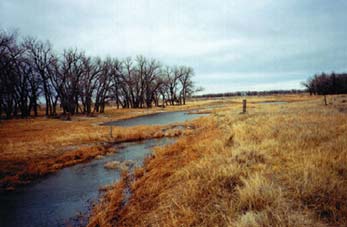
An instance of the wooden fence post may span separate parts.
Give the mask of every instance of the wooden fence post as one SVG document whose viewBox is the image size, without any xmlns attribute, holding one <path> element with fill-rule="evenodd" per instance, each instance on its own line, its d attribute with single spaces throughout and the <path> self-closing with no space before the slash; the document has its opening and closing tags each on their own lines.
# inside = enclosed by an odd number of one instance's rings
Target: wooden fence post
<svg viewBox="0 0 347 227">
<path fill-rule="evenodd" d="M 327 107 L 327 99 L 325 94 L 324 96 L 324 102 Z"/>
<path fill-rule="evenodd" d="M 247 104 L 247 100 L 245 99 L 243 99 L 243 113 L 246 113 Z"/>
<path fill-rule="evenodd" d="M 112 126 L 110 126 L 110 136 L 112 139 Z"/>
</svg>

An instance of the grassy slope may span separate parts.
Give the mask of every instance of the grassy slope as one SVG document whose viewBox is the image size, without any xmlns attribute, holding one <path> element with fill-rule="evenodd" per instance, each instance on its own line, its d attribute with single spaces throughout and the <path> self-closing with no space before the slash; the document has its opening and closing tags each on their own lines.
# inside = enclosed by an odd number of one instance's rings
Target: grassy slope
<svg viewBox="0 0 347 227">
<path fill-rule="evenodd" d="M 146 162 L 145 167 L 136 171 L 135 181 L 131 184 L 133 195 L 126 207 L 122 209 L 122 187 L 127 183 L 127 178 L 109 189 L 94 211 L 89 226 L 262 226 L 347 226 L 347 121 L 345 97 L 340 97 L 331 105 L 326 107 L 322 104 L 322 100 L 314 99 L 282 105 L 251 105 L 248 114 L 240 116 L 240 105 L 231 105 L 200 122 L 199 128 L 193 136 L 182 138 L 177 144 L 157 150 L 154 157 Z"/>
</svg>

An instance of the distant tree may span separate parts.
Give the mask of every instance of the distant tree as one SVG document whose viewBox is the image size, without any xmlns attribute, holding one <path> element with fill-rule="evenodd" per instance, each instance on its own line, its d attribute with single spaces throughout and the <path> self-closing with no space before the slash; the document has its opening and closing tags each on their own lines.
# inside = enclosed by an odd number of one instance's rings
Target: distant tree
<svg viewBox="0 0 347 227">
<path fill-rule="evenodd" d="M 179 80 L 181 84 L 181 89 L 180 96 L 182 100 L 181 102 L 184 106 L 186 104 L 186 100 L 187 96 L 192 94 L 193 92 L 193 84 L 191 78 L 194 74 L 194 72 L 192 68 L 191 67 L 181 66 L 179 70 L 181 71 L 181 75 L 179 78 Z"/>
<path fill-rule="evenodd" d="M 336 94 L 340 94 L 347 93 L 347 74 L 345 73 L 337 74 L 333 72 L 333 73 L 329 74 L 323 73 L 314 75 L 314 76 L 309 78 L 306 82 L 302 83 L 310 93 L 312 96 L 312 94 L 317 95 L 315 94 L 321 95 Z"/>
</svg>

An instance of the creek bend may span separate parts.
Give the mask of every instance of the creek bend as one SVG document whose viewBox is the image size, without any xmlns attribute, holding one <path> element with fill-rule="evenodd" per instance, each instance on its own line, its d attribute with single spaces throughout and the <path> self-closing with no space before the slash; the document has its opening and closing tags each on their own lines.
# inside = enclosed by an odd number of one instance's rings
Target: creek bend
<svg viewBox="0 0 347 227">
<path fill-rule="evenodd" d="M 27 227 L 79 225 L 85 225 L 93 202 L 96 202 L 99 196 L 99 188 L 116 182 L 120 179 L 121 172 L 117 169 L 111 170 L 104 168 L 105 164 L 112 161 L 124 162 L 125 161 L 131 161 L 134 163 L 133 167 L 138 166 L 142 166 L 144 159 L 152 153 L 152 148 L 156 146 L 162 146 L 175 142 L 174 138 L 164 138 L 158 139 L 150 139 L 138 142 L 126 142 L 115 145 L 117 152 L 99 159 L 95 159 L 89 162 L 67 167 L 53 174 L 51 174 L 28 185 L 11 192 L 6 192 L 0 193 L 0 226 L 13 227 Z M 127 127 L 144 124 L 149 125 L 163 125 L 173 123 L 179 123 L 199 117 L 208 115 L 206 114 L 189 114 L 186 112 L 163 112 L 161 113 L 153 114 L 116 122 L 110 122 L 103 125 L 113 125 Z M 82 218 L 75 218 L 79 216 Z"/>
</svg>

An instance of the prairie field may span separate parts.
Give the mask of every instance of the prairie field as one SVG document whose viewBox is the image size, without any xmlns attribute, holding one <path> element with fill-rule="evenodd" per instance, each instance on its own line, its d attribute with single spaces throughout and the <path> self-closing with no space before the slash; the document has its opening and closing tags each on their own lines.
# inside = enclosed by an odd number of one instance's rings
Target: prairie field
<svg viewBox="0 0 347 227">
<path fill-rule="evenodd" d="M 120 182 L 107 188 L 99 203 L 95 207 L 87 225 L 91 227 L 102 226 L 347 226 L 347 96 L 328 96 L 328 105 L 324 105 L 322 96 L 273 96 L 271 97 L 248 97 L 248 108 L 246 114 L 240 114 L 242 98 L 233 99 L 221 107 L 213 110 L 211 115 L 195 121 L 196 130 L 191 134 L 180 138 L 177 143 L 156 149 L 153 156 L 147 159 L 143 168 L 139 168 L 134 171 L 133 177 L 125 173 Z M 125 190 L 126 185 L 130 187 L 132 195 L 124 206 Z M 287 103 L 263 103 L 265 101 L 282 101 Z"/>
<path fill-rule="evenodd" d="M 90 227 L 262 227 L 347 226 L 347 30 L 344 23 L 347 19 L 347 1 L 310 1 L 272 0 L 247 2 L 238 0 L 160 1 L 42 1 L 0 0 L 0 119 L 0 227 L 45 227 L 49 226 Z"/>
<path fill-rule="evenodd" d="M 131 118 L 163 111 L 176 111 L 193 109 L 197 109 L 206 106 L 218 104 L 220 101 L 210 100 L 193 101 L 184 106 L 169 106 L 165 108 L 139 109 L 117 109 L 112 107 L 108 108 L 104 114 L 96 114 L 92 117 L 88 117 L 84 115 L 77 115 L 72 117 L 71 121 L 43 117 L 43 111 L 40 117 L 24 119 L 17 119 L 0 121 L 0 189 L 12 190 L 18 185 L 26 184 L 37 178 L 58 170 L 64 167 L 87 161 L 108 152 L 114 152 L 114 149 L 109 147 L 106 143 L 117 143 L 127 141 L 133 141 L 166 136 L 174 136 L 182 133 L 175 130 L 170 130 L 163 134 L 161 130 L 167 126 L 137 126 L 129 128 L 112 127 L 112 139 L 110 136 L 110 129 L 106 126 L 100 126 L 101 123 Z"/>
</svg>

